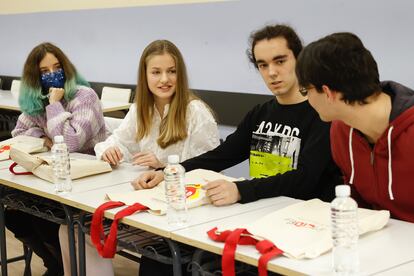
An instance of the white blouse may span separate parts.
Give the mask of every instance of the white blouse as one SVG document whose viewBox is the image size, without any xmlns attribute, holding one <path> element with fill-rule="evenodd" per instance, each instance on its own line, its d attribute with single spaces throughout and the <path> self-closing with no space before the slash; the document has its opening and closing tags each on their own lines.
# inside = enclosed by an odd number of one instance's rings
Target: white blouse
<svg viewBox="0 0 414 276">
<path fill-rule="evenodd" d="M 143 138 L 139 141 L 136 141 L 137 125 L 137 109 L 136 104 L 131 105 L 129 111 L 118 128 L 103 142 L 96 144 L 94 148 L 97 158 L 100 159 L 105 150 L 113 146 L 118 146 L 123 155 L 123 161 L 128 162 L 132 162 L 132 156 L 139 152 L 153 152 L 161 163 L 166 164 L 168 155 L 176 154 L 180 156 L 180 162 L 199 155 L 214 148 L 219 145 L 219 136 L 217 124 L 210 111 L 202 101 L 198 100 L 192 100 L 188 105 L 186 123 L 188 136 L 184 139 L 163 149 L 156 143 L 159 135 L 159 129 L 161 121 L 161 117 L 157 109 L 154 107 L 154 115 L 152 119 L 152 126 L 149 135 Z M 165 105 L 164 115 L 168 114 L 169 105 Z"/>
</svg>

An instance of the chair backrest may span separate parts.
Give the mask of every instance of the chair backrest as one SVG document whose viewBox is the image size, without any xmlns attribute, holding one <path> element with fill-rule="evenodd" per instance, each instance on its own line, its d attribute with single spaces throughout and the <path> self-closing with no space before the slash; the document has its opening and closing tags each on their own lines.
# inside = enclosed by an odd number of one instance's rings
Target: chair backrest
<svg viewBox="0 0 414 276">
<path fill-rule="evenodd" d="M 13 80 L 11 85 L 11 89 L 10 89 L 13 96 L 13 97 L 17 98 L 19 97 L 19 93 L 21 82 L 20 80 Z"/>
<path fill-rule="evenodd" d="M 109 101 L 130 103 L 131 89 L 125 88 L 118 88 L 105 86 L 102 90 L 101 100 L 104 101 Z"/>
<path fill-rule="evenodd" d="M 106 130 L 106 135 L 107 137 L 111 135 L 115 129 L 117 129 L 122 122 L 123 119 L 110 117 L 105 116 L 104 118 Z"/>
</svg>

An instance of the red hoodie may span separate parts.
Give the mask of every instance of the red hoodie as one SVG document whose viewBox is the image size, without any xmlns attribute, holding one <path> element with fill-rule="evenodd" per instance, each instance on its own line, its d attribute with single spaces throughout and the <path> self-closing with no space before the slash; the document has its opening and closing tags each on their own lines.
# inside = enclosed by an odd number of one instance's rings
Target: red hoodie
<svg viewBox="0 0 414 276">
<path fill-rule="evenodd" d="M 392 99 L 392 107 L 389 126 L 372 148 L 358 130 L 352 128 L 340 121 L 333 122 L 331 128 L 331 147 L 333 158 L 342 171 L 346 182 L 351 184 L 353 189 L 353 196 L 358 202 L 361 207 L 389 210 L 394 218 L 414 222 L 414 91 L 394 82 L 383 82 L 382 87 L 383 91 L 390 95 Z"/>
</svg>

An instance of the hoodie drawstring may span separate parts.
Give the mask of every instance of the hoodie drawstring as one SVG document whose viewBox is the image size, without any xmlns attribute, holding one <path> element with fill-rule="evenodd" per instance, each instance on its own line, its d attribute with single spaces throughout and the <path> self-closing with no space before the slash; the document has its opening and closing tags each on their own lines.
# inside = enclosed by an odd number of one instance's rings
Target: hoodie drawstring
<svg viewBox="0 0 414 276">
<path fill-rule="evenodd" d="M 351 166 L 351 174 L 349 182 L 349 184 L 353 184 L 354 174 L 354 161 L 353 157 L 352 144 L 353 128 L 350 128 L 349 137 L 349 150 Z"/>
<path fill-rule="evenodd" d="M 388 145 L 388 191 L 390 200 L 394 200 L 394 198 L 392 190 L 392 166 L 391 161 L 392 163 L 391 145 L 391 135 L 393 128 L 393 126 L 391 126 L 388 131 L 387 139 Z"/>
<path fill-rule="evenodd" d="M 387 138 L 388 148 L 388 191 L 390 200 L 394 200 L 394 198 L 392 190 L 392 161 L 391 140 L 391 135 L 394 127 L 390 126 L 388 130 Z M 353 184 L 355 171 L 354 166 L 354 161 L 352 148 L 352 144 L 353 128 L 350 128 L 349 137 L 349 151 L 351 166 L 351 175 L 350 177 L 349 184 Z"/>
</svg>

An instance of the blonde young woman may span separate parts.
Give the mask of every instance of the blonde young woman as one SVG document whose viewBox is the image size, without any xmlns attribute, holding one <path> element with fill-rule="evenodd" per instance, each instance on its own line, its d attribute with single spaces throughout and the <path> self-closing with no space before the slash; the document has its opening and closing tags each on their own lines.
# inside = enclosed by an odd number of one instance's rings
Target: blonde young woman
<svg viewBox="0 0 414 276">
<path fill-rule="evenodd" d="M 135 101 L 121 124 L 106 141 L 96 144 L 95 149 L 97 158 L 105 161 L 115 166 L 122 162 L 130 162 L 134 164 L 154 168 L 160 168 L 165 166 L 168 155 L 178 154 L 181 162 L 215 148 L 219 143 L 219 137 L 217 125 L 209 107 L 199 99 L 189 90 L 186 69 L 182 55 L 174 44 L 166 40 L 158 40 L 149 44 L 144 50 L 139 63 L 138 78 Z M 86 267 L 87 275 L 113 275 L 112 262 L 100 257 L 93 246 L 86 243 Z M 65 273 L 69 272 L 69 256 L 67 256 L 67 227 L 61 227 L 60 236 Z"/>
<path fill-rule="evenodd" d="M 140 61 L 135 102 L 121 124 L 107 140 L 96 145 L 95 150 L 98 159 L 104 160 L 113 165 L 117 165 L 122 161 L 131 162 L 138 165 L 148 166 L 152 168 L 159 168 L 164 166 L 167 160 L 167 156 L 171 154 L 179 154 L 181 161 L 208 151 L 218 145 L 219 141 L 217 125 L 208 107 L 189 90 L 187 76 L 184 61 L 177 47 L 169 41 L 163 40 L 157 40 L 147 46 L 143 53 Z"/>
</svg>

